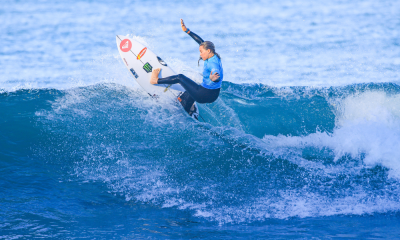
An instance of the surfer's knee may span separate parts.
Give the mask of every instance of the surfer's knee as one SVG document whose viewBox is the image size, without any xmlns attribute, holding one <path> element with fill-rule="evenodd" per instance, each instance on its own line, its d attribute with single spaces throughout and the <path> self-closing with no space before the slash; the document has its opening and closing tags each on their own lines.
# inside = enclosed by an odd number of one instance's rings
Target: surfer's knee
<svg viewBox="0 0 400 240">
<path fill-rule="evenodd" d="M 181 83 L 186 82 L 186 78 L 188 78 L 186 76 L 182 74 L 178 74 L 178 78 L 180 82 Z"/>
<path fill-rule="evenodd" d="M 188 82 L 192 81 L 192 80 L 183 74 L 178 74 L 178 79 L 179 77 L 180 82 Z"/>
</svg>

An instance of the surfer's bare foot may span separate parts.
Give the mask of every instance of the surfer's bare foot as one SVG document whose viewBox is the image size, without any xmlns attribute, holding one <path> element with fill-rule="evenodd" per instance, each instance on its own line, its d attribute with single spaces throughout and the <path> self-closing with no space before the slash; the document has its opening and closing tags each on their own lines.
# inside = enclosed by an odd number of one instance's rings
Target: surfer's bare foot
<svg viewBox="0 0 400 240">
<path fill-rule="evenodd" d="M 153 69 L 152 74 L 150 79 L 150 83 L 153 84 L 157 84 L 158 82 L 158 76 L 161 70 L 161 68 L 156 68 L 158 69 Z"/>
</svg>

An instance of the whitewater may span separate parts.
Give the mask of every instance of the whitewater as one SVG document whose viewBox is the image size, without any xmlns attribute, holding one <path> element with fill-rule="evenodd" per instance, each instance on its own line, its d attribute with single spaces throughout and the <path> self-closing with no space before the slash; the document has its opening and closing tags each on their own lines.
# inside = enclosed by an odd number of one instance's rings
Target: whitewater
<svg viewBox="0 0 400 240">
<path fill-rule="evenodd" d="M 321 3 L 310 1 L 203 1 L 122 1 L 117 4 L 112 1 L 15 1 L 7 0 L 0 9 L 0 110 L 0 239 L 60 238 L 65 239 L 210 239 L 253 238 L 345 239 L 398 238 L 400 231 L 400 20 L 400 3 L 396 1 L 329 1 Z M 119 55 L 115 40 L 117 34 L 129 36 L 156 52 L 174 71 L 201 81 L 202 63 L 198 66 L 198 45 L 180 29 L 180 18 L 184 19 L 187 27 L 206 40 L 213 41 L 222 59 L 224 78 L 220 97 L 215 103 L 198 105 L 205 122 L 192 120 L 176 105 L 149 98 L 126 69 Z"/>
</svg>

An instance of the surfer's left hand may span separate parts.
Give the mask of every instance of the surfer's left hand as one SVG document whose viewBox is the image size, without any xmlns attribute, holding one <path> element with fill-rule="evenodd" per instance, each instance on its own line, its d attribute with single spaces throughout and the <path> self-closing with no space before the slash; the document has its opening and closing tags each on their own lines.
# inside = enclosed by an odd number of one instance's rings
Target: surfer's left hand
<svg viewBox="0 0 400 240">
<path fill-rule="evenodd" d="M 219 79 L 220 77 L 218 72 L 217 72 L 213 74 L 211 70 L 210 79 L 213 81 L 215 81 Z"/>
<path fill-rule="evenodd" d="M 181 22 L 181 26 L 182 30 L 186 32 L 187 31 L 187 27 L 185 25 L 182 18 L 181 20 L 180 18 Z"/>
</svg>

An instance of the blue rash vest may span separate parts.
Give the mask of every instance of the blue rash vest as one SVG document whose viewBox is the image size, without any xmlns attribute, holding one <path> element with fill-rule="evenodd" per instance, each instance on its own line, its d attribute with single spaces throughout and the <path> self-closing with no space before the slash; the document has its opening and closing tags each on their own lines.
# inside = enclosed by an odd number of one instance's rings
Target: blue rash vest
<svg viewBox="0 0 400 240">
<path fill-rule="evenodd" d="M 216 89 L 221 88 L 223 77 L 223 70 L 221 61 L 215 54 L 214 56 L 204 61 L 203 77 L 203 81 L 201 84 L 204 88 L 211 89 Z M 214 75 L 214 73 L 218 73 L 220 77 L 219 79 L 214 82 L 210 78 L 211 71 Z"/>
</svg>

